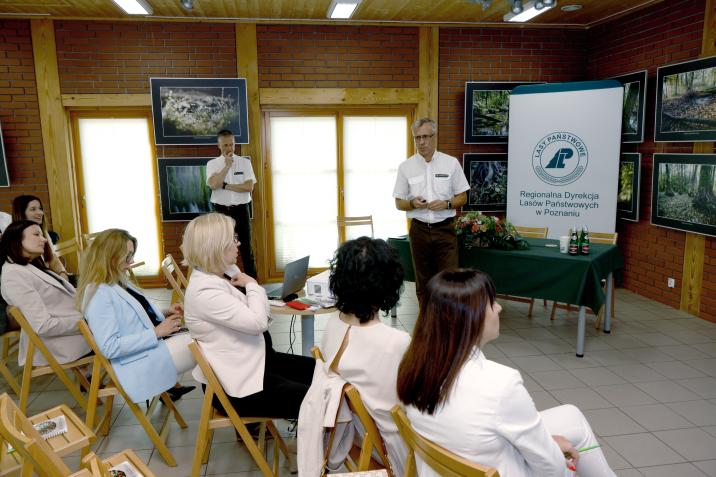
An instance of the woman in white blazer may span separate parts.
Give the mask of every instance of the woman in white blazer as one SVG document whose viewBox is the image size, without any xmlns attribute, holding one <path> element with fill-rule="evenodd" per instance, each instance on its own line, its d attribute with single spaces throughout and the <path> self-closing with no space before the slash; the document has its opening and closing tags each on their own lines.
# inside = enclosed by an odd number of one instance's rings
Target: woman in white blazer
<svg viewBox="0 0 716 477">
<path fill-rule="evenodd" d="M 18 307 L 30 325 L 59 363 L 71 362 L 89 353 L 89 347 L 79 331 L 76 323 L 83 317 L 75 306 L 75 288 L 62 277 L 49 269 L 42 258 L 47 240 L 40 226 L 33 221 L 23 220 L 14 222 L 7 227 L 0 240 L 0 261 L 2 268 L 1 290 L 3 297 L 7 303 Z M 25 333 L 21 333 L 18 356 L 19 365 L 24 366 L 26 359 L 28 339 Z M 36 350 L 32 365 L 47 365 L 46 359 Z"/>
<path fill-rule="evenodd" d="M 154 306 L 135 288 L 128 283 L 127 271 L 132 263 L 137 243 L 136 239 L 123 229 L 108 229 L 96 236 L 82 256 L 77 304 L 83 312 L 101 353 L 110 360 L 121 384 L 134 402 L 143 402 L 166 390 L 174 400 L 195 388 L 176 386 L 177 377 L 192 368 L 195 364 L 188 346 L 191 339 L 186 332 L 179 332 L 183 310 L 181 305 L 175 304 L 163 312 Z"/>
<path fill-rule="evenodd" d="M 328 321 L 321 345 L 327 369 L 338 374 L 357 389 L 368 411 L 375 421 L 385 443 L 393 473 L 400 476 L 404 474 L 404 464 L 407 451 L 389 411 L 398 403 L 396 388 L 397 371 L 400 361 L 410 342 L 410 337 L 406 332 L 390 327 L 380 321 L 379 314 L 382 309 L 386 314 L 398 303 L 403 283 L 403 271 L 395 250 L 382 240 L 362 237 L 344 243 L 337 251 L 331 264 L 330 289 L 337 301 L 336 305 L 340 312 L 339 316 Z"/>
<path fill-rule="evenodd" d="M 449 450 L 476 463 L 497 468 L 501 477 L 545 477 L 574 475 L 574 471 L 585 477 L 607 477 L 614 476 L 586 419 L 576 407 L 566 404 L 539 413 L 524 386 L 519 371 L 486 359 L 482 349 L 483 345 L 499 336 L 499 305 L 496 301 L 495 287 L 488 275 L 476 270 L 462 269 L 441 272 L 430 280 L 410 345 L 400 365 L 398 376 L 398 395 L 416 432 Z M 417 473 L 422 477 L 439 475 L 420 460 Z"/>
<path fill-rule="evenodd" d="M 243 416 L 261 416 L 283 418 L 297 418 L 300 405 L 312 380 L 314 361 L 306 357 L 276 352 L 272 349 L 270 336 L 267 331 L 270 323 L 270 310 L 265 290 L 250 276 L 240 272 L 234 275 L 230 281 L 224 278 L 224 271 L 236 263 L 239 243 L 234 234 L 234 219 L 218 213 L 212 213 L 197 217 L 189 223 L 184 233 L 182 247 L 185 263 L 193 268 L 185 296 L 185 320 L 192 337 L 196 339 L 236 410 Z M 193 373 L 196 380 L 205 384 L 206 379 L 197 365 Z M 221 410 L 221 404 L 215 398 L 214 407 Z M 235 287 L 245 287 L 245 294 Z"/>
</svg>

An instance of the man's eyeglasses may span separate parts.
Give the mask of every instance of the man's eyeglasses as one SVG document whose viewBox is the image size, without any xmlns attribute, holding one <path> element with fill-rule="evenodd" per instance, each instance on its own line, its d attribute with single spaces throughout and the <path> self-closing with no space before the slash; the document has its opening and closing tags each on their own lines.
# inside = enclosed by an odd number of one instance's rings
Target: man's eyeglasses
<svg viewBox="0 0 716 477">
<path fill-rule="evenodd" d="M 418 142 L 428 140 L 428 139 L 433 137 L 434 135 L 435 134 L 431 134 L 429 135 L 424 135 L 414 136 L 415 143 L 416 142 Z"/>
</svg>

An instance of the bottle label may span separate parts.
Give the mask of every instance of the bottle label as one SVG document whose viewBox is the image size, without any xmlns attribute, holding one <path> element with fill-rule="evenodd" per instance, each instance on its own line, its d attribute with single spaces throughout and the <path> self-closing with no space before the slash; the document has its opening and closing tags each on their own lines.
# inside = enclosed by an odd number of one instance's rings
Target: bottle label
<svg viewBox="0 0 716 477">
<path fill-rule="evenodd" d="M 585 254 L 589 254 L 590 249 L 590 246 L 587 242 L 587 244 L 583 244 L 581 247 L 581 253 L 587 255 Z"/>
<path fill-rule="evenodd" d="M 570 243 L 568 253 L 571 255 L 577 255 L 578 253 L 578 247 L 576 243 Z"/>
</svg>

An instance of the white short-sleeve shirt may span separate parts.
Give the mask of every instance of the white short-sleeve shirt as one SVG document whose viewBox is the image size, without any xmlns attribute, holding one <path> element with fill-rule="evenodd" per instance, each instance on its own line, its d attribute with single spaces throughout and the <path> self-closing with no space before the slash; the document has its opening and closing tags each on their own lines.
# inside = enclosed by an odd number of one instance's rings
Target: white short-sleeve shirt
<svg viewBox="0 0 716 477">
<path fill-rule="evenodd" d="M 228 184 L 241 184 L 250 179 L 255 185 L 256 179 L 252 167 L 250 159 L 247 157 L 238 156 L 233 154 L 233 163 L 223 180 Z M 210 201 L 216 204 L 227 206 L 246 204 L 251 201 L 251 193 L 247 192 L 236 192 L 223 189 L 212 190 Z M 224 157 L 220 156 L 207 162 L 206 168 L 207 184 L 210 177 L 224 168 Z"/>
<path fill-rule="evenodd" d="M 428 162 L 418 153 L 410 157 L 399 166 L 393 197 L 405 200 L 410 200 L 421 195 L 428 203 L 434 200 L 451 200 L 454 196 L 466 191 L 470 188 L 459 161 L 453 157 L 435 150 L 432 160 Z M 436 223 L 456 215 L 456 211 L 452 208 L 439 211 L 431 211 L 427 209 L 415 209 L 407 212 L 407 218 L 414 218 L 426 223 Z"/>
</svg>

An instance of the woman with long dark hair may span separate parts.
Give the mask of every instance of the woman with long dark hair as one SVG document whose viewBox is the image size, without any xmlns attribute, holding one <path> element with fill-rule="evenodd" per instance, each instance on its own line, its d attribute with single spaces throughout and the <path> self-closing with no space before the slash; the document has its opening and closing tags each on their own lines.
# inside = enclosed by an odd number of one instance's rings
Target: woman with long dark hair
<svg viewBox="0 0 716 477">
<path fill-rule="evenodd" d="M 459 269 L 441 272 L 430 280 L 410 345 L 400 365 L 397 384 L 398 397 L 406 406 L 406 413 L 417 432 L 441 446 L 473 462 L 497 468 L 502 477 L 544 477 L 573 475 L 575 468 L 582 477 L 610 477 L 615 475 L 608 464 L 585 417 L 574 405 L 563 405 L 539 413 L 525 388 L 519 371 L 486 359 L 483 350 L 484 345 L 498 337 L 501 306 L 497 303 L 494 284 L 489 276 L 477 270 Z M 439 475 L 422 462 L 418 462 L 418 473 L 421 477 Z"/>
<path fill-rule="evenodd" d="M 12 204 L 12 215 L 13 221 L 28 220 L 36 223 L 41 229 L 47 241 L 42 256 L 47 267 L 67 280 L 69 277 L 63 264 L 55 253 L 53 247 L 58 242 L 59 237 L 55 232 L 48 230 L 44 209 L 40 198 L 33 195 L 21 195 L 14 198 Z"/>
</svg>

